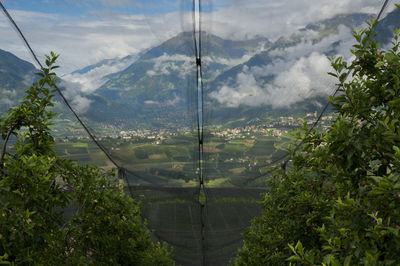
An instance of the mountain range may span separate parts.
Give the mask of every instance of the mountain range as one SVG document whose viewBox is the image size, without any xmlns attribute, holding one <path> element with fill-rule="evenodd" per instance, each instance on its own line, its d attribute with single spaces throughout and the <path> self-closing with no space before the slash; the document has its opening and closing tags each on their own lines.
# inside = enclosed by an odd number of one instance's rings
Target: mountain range
<svg viewBox="0 0 400 266">
<path fill-rule="evenodd" d="M 283 36 L 274 41 L 261 36 L 239 40 L 229 40 L 202 31 L 202 71 L 203 97 L 205 110 L 203 115 L 206 124 L 239 125 L 267 119 L 271 116 L 315 111 L 325 104 L 327 96 L 334 86 L 335 82 L 328 79 L 329 63 L 327 56 L 342 55 L 349 60 L 352 41 L 351 29 L 359 28 L 372 15 L 359 13 L 338 16 L 310 24 L 289 36 Z M 195 113 L 200 103 L 197 99 L 200 95 L 196 86 L 196 64 L 192 33 L 184 32 L 160 44 L 137 55 L 105 60 L 73 72 L 70 77 L 84 77 L 89 75 L 96 80 L 92 89 L 80 90 L 77 83 L 78 89 L 70 90 L 68 86 L 77 80 L 68 80 L 68 74 L 65 78 L 67 86 L 63 89 L 73 104 L 84 98 L 86 105 L 81 113 L 89 123 L 109 124 L 123 128 L 172 128 L 193 127 L 196 122 Z M 5 51 L 0 50 L 0 109 L 2 113 L 9 107 L 16 104 L 17 99 L 21 98 L 24 90 L 31 81 L 35 69 L 33 65 Z M 394 28 L 400 26 L 400 12 L 395 10 L 382 19 L 377 27 L 378 39 L 383 46 L 392 38 Z M 60 107 L 59 112 L 68 112 Z M 98 76 L 92 75 L 97 72 Z"/>
</svg>

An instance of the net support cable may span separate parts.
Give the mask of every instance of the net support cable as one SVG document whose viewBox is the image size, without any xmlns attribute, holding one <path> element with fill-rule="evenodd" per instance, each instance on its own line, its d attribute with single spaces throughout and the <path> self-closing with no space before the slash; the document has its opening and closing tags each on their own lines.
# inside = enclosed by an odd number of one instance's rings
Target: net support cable
<svg viewBox="0 0 400 266">
<path fill-rule="evenodd" d="M 206 256 L 206 236 L 207 202 L 208 198 L 204 180 L 204 129 L 204 121 L 203 117 L 204 107 L 203 74 L 202 65 L 202 22 L 201 18 L 202 8 L 201 0 L 192 0 L 192 13 L 193 33 L 194 49 L 196 68 L 196 103 L 198 146 L 198 167 L 199 171 L 198 176 L 199 181 L 198 202 L 200 206 L 201 241 L 202 265 L 207 265 Z"/>
<path fill-rule="evenodd" d="M 286 171 L 287 164 L 289 163 L 290 159 L 290 154 L 288 153 L 273 161 L 265 166 L 265 167 L 269 167 L 274 166 L 278 163 L 284 160 L 281 164 L 272 169 L 271 169 L 265 173 L 259 175 L 248 179 L 244 182 L 244 186 L 245 185 L 251 182 L 260 178 L 268 175 L 273 172 L 273 171 L 279 167 L 281 168 L 283 173 L 287 172 Z M 306 135 L 310 134 L 313 129 L 318 125 L 322 118 L 324 114 L 327 110 L 330 104 L 329 105 L 329 101 L 324 107 L 320 113 L 317 119 L 309 129 L 307 130 Z M 380 10 L 375 19 L 376 23 L 378 24 L 380 20 L 390 1 L 391 0 L 385 0 Z M 301 140 L 296 146 L 293 151 L 297 152 L 300 147 L 301 147 L 304 141 L 305 140 Z M 334 92 L 329 96 L 333 97 L 338 93 L 342 86 L 338 85 Z M 352 73 L 352 70 L 348 70 L 348 71 L 343 82 L 344 83 Z"/>
</svg>

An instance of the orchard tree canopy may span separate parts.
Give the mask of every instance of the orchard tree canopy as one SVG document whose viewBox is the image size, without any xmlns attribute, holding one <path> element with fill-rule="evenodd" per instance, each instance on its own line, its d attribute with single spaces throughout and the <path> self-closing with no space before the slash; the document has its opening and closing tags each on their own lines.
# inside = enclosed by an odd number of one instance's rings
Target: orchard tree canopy
<svg viewBox="0 0 400 266">
<path fill-rule="evenodd" d="M 53 52 L 46 60 L 47 67 L 37 74 L 41 77 L 26 91 L 27 95 L 19 106 L 10 109 L 5 117 L 0 118 L 0 130 L 4 142 L 1 155 L 0 170 L 0 264 L 37 265 L 174 265 L 166 247 L 153 243 L 150 238 L 150 234 L 141 220 L 139 203 L 126 196 L 112 172 L 106 173 L 95 167 L 80 167 L 74 161 L 58 158 L 53 149 L 54 140 L 50 133 L 51 118 L 55 115 L 51 110 L 56 76 L 52 71 L 57 57 Z M 7 143 L 13 135 L 17 142 L 11 151 L 7 151 Z M 64 212 L 66 210 L 74 210 L 72 215 Z"/>
</svg>

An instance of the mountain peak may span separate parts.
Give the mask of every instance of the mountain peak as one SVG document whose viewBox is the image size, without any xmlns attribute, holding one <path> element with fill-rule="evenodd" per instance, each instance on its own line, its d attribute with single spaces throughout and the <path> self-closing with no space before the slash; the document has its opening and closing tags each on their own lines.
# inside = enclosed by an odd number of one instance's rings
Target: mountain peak
<svg viewBox="0 0 400 266">
<path fill-rule="evenodd" d="M 236 40 L 224 39 L 214 34 L 203 31 L 200 34 L 203 41 L 202 46 L 204 56 L 205 55 L 223 57 L 227 58 L 228 57 L 239 58 L 250 51 L 259 48 L 260 44 L 269 45 L 272 43 L 265 37 L 257 36 L 243 40 Z M 194 56 L 194 36 L 193 32 L 182 32 L 159 45 L 151 49 L 140 58 L 145 60 L 152 59 L 167 54 L 167 55 L 176 54 L 191 56 Z"/>
</svg>

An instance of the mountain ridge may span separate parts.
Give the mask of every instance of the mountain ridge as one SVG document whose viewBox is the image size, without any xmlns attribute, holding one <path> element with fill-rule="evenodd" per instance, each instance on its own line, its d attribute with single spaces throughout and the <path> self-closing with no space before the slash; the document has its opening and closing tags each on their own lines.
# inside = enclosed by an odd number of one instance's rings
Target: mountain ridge
<svg viewBox="0 0 400 266">
<path fill-rule="evenodd" d="M 306 112 L 311 111 L 327 101 L 318 93 L 307 100 L 294 102 L 292 105 L 275 107 L 262 102 L 262 97 L 268 97 L 267 93 L 257 94 L 272 83 L 282 71 L 286 71 L 301 61 L 304 66 L 311 67 L 312 60 L 336 54 L 345 40 L 332 38 L 332 36 L 340 37 L 342 25 L 351 28 L 361 25 L 365 19 L 371 18 L 370 14 L 355 13 L 347 15 L 339 15 L 326 20 L 311 23 L 289 36 L 284 36 L 271 43 L 267 38 L 260 36 L 244 40 L 229 40 L 201 31 L 203 43 L 203 80 L 205 96 L 205 118 L 210 123 L 229 123 L 228 120 L 253 121 L 278 112 Z M 183 32 L 159 45 L 144 51 L 135 57 L 131 55 L 118 59 L 108 59 L 72 72 L 71 75 L 83 75 L 105 66 L 111 67 L 123 60 L 131 63 L 116 72 L 107 72 L 102 78 L 106 80 L 98 89 L 82 93 L 81 97 L 86 97 L 91 106 L 82 115 L 91 123 L 104 123 L 116 126 L 123 125 L 127 127 L 172 127 L 175 123 L 177 127 L 191 127 L 195 119 L 191 113 L 196 113 L 197 100 L 196 89 L 196 66 L 193 47 L 193 33 Z M 390 32 L 396 25 L 400 25 L 399 13 L 397 9 L 382 19 L 377 29 L 381 41 L 386 41 L 391 37 Z M 20 75 L 13 79 L 22 82 L 25 74 L 31 74 L 36 70 L 32 64 L 21 62 Z M 243 96 L 238 83 L 238 76 L 255 78 L 244 85 L 254 89 Z M 234 98 L 237 92 L 245 101 L 219 101 L 217 96 L 228 95 L 229 89 L 234 93 L 228 98 Z M 20 83 L 13 86 L 20 91 L 28 83 Z M 0 59 L 0 82 L 5 71 Z M 4 80 L 1 95 L 6 95 Z M 280 61 L 283 69 L 278 71 L 276 67 Z M 250 71 L 258 68 L 260 72 L 256 75 Z M 6 109 L 3 96 L 2 113 Z M 311 57 L 320 52 L 320 57 Z M 310 48 L 319 47 L 318 52 Z M 263 72 L 263 68 L 273 70 Z M 7 70 L 13 72 L 12 67 Z M 261 103 L 256 106 L 254 102 Z"/>
</svg>

